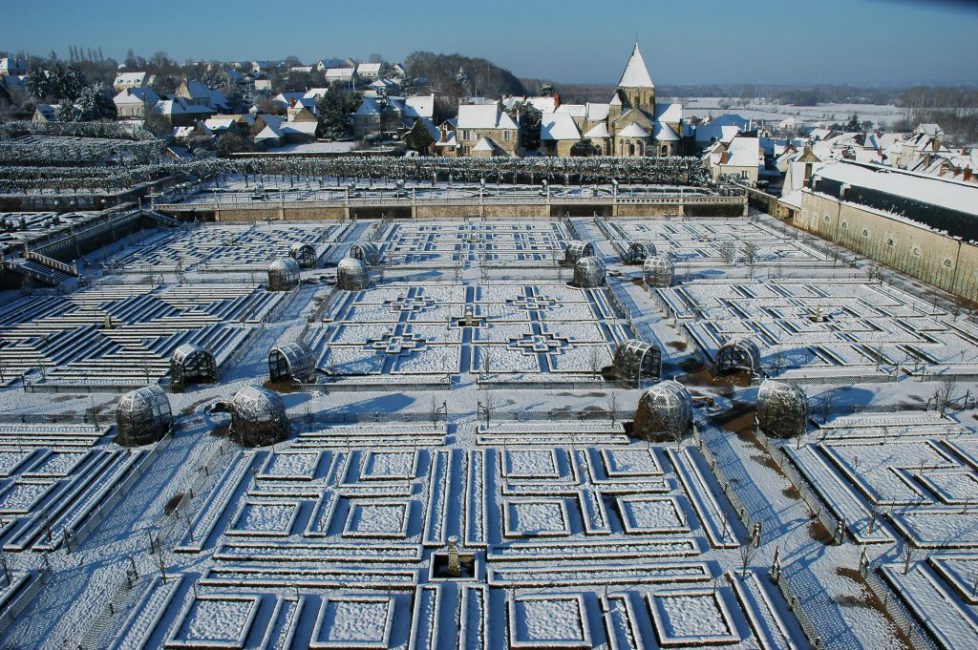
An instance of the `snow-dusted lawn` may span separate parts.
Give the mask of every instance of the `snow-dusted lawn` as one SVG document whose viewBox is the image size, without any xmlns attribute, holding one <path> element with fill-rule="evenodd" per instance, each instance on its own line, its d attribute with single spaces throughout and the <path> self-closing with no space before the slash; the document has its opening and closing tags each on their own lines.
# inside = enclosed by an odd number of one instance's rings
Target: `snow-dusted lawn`
<svg viewBox="0 0 978 650">
<path fill-rule="evenodd" d="M 965 511 L 962 507 L 946 508 L 933 507 L 903 508 L 891 509 L 888 516 L 915 546 L 930 548 L 978 548 L 978 510 Z"/>
<path fill-rule="evenodd" d="M 23 451 L 21 452 L 9 451 L 0 452 L 0 476 L 5 477 L 10 476 L 27 457 L 31 455 L 32 451 Z"/>
<path fill-rule="evenodd" d="M 506 537 L 536 537 L 565 536 L 571 533 L 566 502 L 562 499 L 541 499 L 510 499 L 506 501 L 504 508 L 504 525 Z"/>
<path fill-rule="evenodd" d="M 720 645 L 737 643 L 740 639 L 721 591 L 707 590 L 679 590 L 661 591 L 648 595 L 649 605 L 656 624 L 655 628 L 660 644 L 664 646 L 677 646 Z"/>
<path fill-rule="evenodd" d="M 311 480 L 314 476 L 320 463 L 321 453 L 276 453 L 271 455 L 263 468 L 260 478 L 267 480 Z"/>
<path fill-rule="evenodd" d="M 201 595 L 193 599 L 173 637 L 167 641 L 167 646 L 190 648 L 234 648 L 243 647 L 249 633 L 261 599 L 257 596 L 229 595 Z"/>
<path fill-rule="evenodd" d="M 628 534 L 656 534 L 685 532 L 690 531 L 681 507 L 675 497 L 627 496 L 618 497 L 619 509 L 622 515 L 624 528 Z"/>
<path fill-rule="evenodd" d="M 358 595 L 342 597 L 330 596 L 324 599 L 313 631 L 311 648 L 371 648 L 388 649 L 396 604 L 391 597 Z"/>
<path fill-rule="evenodd" d="M 593 647 L 588 623 L 584 597 L 578 594 L 557 596 L 528 596 L 509 600 L 509 624 L 510 648 L 578 648 L 585 649 Z"/>
<path fill-rule="evenodd" d="M 17 482 L 10 484 L 0 492 L 0 513 L 8 514 L 26 514 L 34 508 L 55 485 L 51 482 L 36 480 L 29 481 L 19 480 Z"/>
<path fill-rule="evenodd" d="M 361 473 L 361 480 L 383 480 L 398 479 L 402 480 L 414 478 L 416 472 L 417 456 L 416 452 L 378 452 L 372 451 L 367 454 Z"/>
<path fill-rule="evenodd" d="M 244 505 L 236 521 L 233 532 L 254 535 L 279 535 L 284 536 L 289 534 L 298 514 L 298 505 L 294 503 L 283 503 L 249 502 Z"/>
<path fill-rule="evenodd" d="M 406 536 L 408 528 L 411 502 L 362 501 L 351 504 L 343 532 L 343 537 L 360 538 L 402 538 Z"/>
<path fill-rule="evenodd" d="M 651 449 L 602 449 L 601 455 L 606 472 L 611 478 L 661 475 L 663 471 L 655 455 Z"/>
<path fill-rule="evenodd" d="M 504 455 L 503 474 L 509 478 L 534 478 L 539 479 L 558 478 L 560 474 L 557 463 L 557 450 L 507 450 Z"/>
</svg>

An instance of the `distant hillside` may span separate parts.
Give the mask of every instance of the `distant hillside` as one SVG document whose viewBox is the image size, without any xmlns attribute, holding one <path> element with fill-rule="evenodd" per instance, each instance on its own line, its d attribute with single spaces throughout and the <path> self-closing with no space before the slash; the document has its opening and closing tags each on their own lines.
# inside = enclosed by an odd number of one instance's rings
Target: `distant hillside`
<svg viewBox="0 0 978 650">
<path fill-rule="evenodd" d="M 409 77 L 416 78 L 426 78 L 438 97 L 436 101 L 436 118 L 454 114 L 459 99 L 468 96 L 480 96 L 494 98 L 499 98 L 505 95 L 526 95 L 526 90 L 520 80 L 508 70 L 501 68 L 486 59 L 466 57 L 458 54 L 438 54 L 422 51 L 409 54 L 404 63 Z"/>
<path fill-rule="evenodd" d="M 559 95 L 563 103 L 609 102 L 616 87 L 613 83 L 603 84 L 566 84 L 540 79 L 520 79 L 529 95 L 539 95 L 544 84 L 551 84 Z"/>
</svg>

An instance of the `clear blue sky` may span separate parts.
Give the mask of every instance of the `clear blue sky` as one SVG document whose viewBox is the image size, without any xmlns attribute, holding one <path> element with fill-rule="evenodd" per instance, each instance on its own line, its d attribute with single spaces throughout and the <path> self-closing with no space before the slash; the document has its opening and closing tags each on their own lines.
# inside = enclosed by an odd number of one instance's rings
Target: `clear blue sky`
<svg viewBox="0 0 978 650">
<path fill-rule="evenodd" d="M 293 54 L 306 61 L 334 55 L 366 59 L 374 51 L 395 62 L 418 49 L 485 57 L 523 77 L 549 78 L 562 82 L 616 82 L 637 33 L 654 81 L 659 84 L 726 82 L 779 83 L 847 82 L 910 83 L 978 82 L 978 3 L 919 0 L 619 0 L 604 3 L 591 0 L 456 0 L 452 2 L 365 0 L 346 2 L 318 0 L 207 2 L 179 0 L 122 3 L 118 0 L 5 0 L 0 49 L 45 54 L 53 49 L 64 56 L 70 43 L 84 48 L 101 46 L 105 55 L 122 60 L 130 47 L 144 57 L 163 49 L 174 59 L 277 59 Z"/>
</svg>

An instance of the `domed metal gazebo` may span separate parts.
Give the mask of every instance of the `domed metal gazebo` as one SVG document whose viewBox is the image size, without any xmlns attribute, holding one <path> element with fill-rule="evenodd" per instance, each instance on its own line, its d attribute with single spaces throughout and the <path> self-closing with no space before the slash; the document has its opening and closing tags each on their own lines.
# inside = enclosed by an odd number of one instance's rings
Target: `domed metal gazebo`
<svg viewBox="0 0 978 650">
<path fill-rule="evenodd" d="M 574 265 L 574 271 L 573 284 L 578 287 L 583 288 L 594 288 L 602 286 L 605 282 L 606 270 L 604 263 L 598 258 L 593 256 L 580 258 Z"/>
<path fill-rule="evenodd" d="M 643 265 L 643 274 L 646 285 L 653 287 L 658 287 L 662 288 L 671 286 L 673 281 L 675 272 L 674 265 L 671 259 L 664 254 L 655 254 L 646 258 Z"/>
<path fill-rule="evenodd" d="M 726 342 L 717 352 L 714 372 L 714 376 L 720 376 L 740 370 L 749 373 L 752 380 L 760 377 L 762 372 L 761 365 L 762 357 L 758 346 L 755 341 L 749 338 L 743 337 Z"/>
<path fill-rule="evenodd" d="M 564 252 L 563 264 L 570 266 L 576 265 L 577 261 L 583 258 L 595 256 L 595 249 L 593 243 L 581 240 L 573 240 L 568 242 Z"/>
<path fill-rule="evenodd" d="M 613 360 L 613 366 L 616 376 L 621 380 L 637 386 L 642 379 L 658 379 L 661 373 L 662 353 L 656 345 L 637 339 L 630 339 L 619 344 L 615 352 Z"/>
<path fill-rule="evenodd" d="M 768 379 L 763 382 L 758 391 L 756 407 L 756 417 L 758 425 L 769 437 L 788 438 L 802 435 L 807 428 L 808 402 L 805 392 L 799 387 L 783 382 Z"/>
<path fill-rule="evenodd" d="M 639 401 L 633 425 L 633 434 L 645 440 L 656 442 L 677 441 L 690 430 L 692 415 L 692 404 L 690 394 L 682 384 L 670 379 L 659 383 L 645 391 Z"/>
<path fill-rule="evenodd" d="M 381 259 L 381 254 L 377 245 L 372 242 L 359 242 L 352 245 L 347 254 L 348 257 L 360 260 L 369 266 L 375 266 L 379 264 Z"/>
<path fill-rule="evenodd" d="M 277 394 L 258 386 L 246 386 L 237 392 L 231 401 L 231 439 L 244 446 L 251 447 L 272 444 L 288 438 L 291 428 L 282 398 Z"/>
<path fill-rule="evenodd" d="M 215 358 L 210 352 L 192 344 L 183 344 L 176 348 L 171 358 L 171 390 L 175 392 L 182 392 L 189 385 L 195 383 L 214 383 L 218 382 L 217 366 Z"/>
<path fill-rule="evenodd" d="M 315 249 L 311 244 L 295 243 L 290 247 L 289 256 L 297 262 L 300 268 L 305 269 L 311 269 L 317 267 L 318 257 Z"/>
<path fill-rule="evenodd" d="M 274 347 L 269 353 L 268 360 L 270 382 L 276 382 L 293 380 L 302 383 L 310 383 L 315 379 L 316 367 L 316 362 L 314 354 L 308 346 L 300 342 L 296 342 L 281 346 Z"/>
<path fill-rule="evenodd" d="M 171 429 L 173 418 L 169 400 L 164 390 L 158 384 L 137 389 L 122 396 L 116 408 L 117 435 L 116 442 L 124 446 L 138 446 L 153 443 L 163 438 Z"/>
<path fill-rule="evenodd" d="M 298 263 L 290 257 L 276 260 L 271 264 L 268 270 L 268 291 L 290 291 L 296 288 L 299 284 L 301 275 Z"/>
<path fill-rule="evenodd" d="M 624 250 L 622 256 L 622 262 L 625 264 L 634 265 L 643 264 L 649 256 L 653 256 L 657 254 L 657 250 L 654 244 L 650 242 L 634 241 L 630 241 Z"/>
<path fill-rule="evenodd" d="M 351 291 L 358 291 L 367 289 L 369 285 L 369 272 L 364 262 L 359 259 L 349 257 L 341 259 L 337 266 L 336 275 L 337 287 L 342 290 Z"/>
</svg>

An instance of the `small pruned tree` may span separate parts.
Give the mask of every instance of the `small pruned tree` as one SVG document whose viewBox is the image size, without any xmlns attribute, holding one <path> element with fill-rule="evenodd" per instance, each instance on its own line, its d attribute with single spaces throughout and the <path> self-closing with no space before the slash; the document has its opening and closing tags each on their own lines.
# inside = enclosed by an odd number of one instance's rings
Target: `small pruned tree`
<svg viewBox="0 0 978 650">
<path fill-rule="evenodd" d="M 757 261 L 757 256 L 759 247 L 756 243 L 748 241 L 743 244 L 742 249 L 742 253 L 744 257 L 745 264 L 752 270 Z"/>
<path fill-rule="evenodd" d="M 719 254 L 726 264 L 733 264 L 736 259 L 736 248 L 735 243 L 731 240 L 723 240 L 719 246 Z"/>
<path fill-rule="evenodd" d="M 514 105 L 508 112 L 509 116 L 519 125 L 519 134 L 520 144 L 523 149 L 527 151 L 534 151 L 538 149 L 540 145 L 540 129 L 542 118 L 542 112 L 528 102 L 521 102 Z"/>
<path fill-rule="evenodd" d="M 750 539 L 748 541 L 740 545 L 739 552 L 741 563 L 741 576 L 746 579 L 747 569 L 756 553 L 758 548 Z"/>
<path fill-rule="evenodd" d="M 570 153 L 572 157 L 590 157 L 597 154 L 597 149 L 589 139 L 583 137 L 575 143 L 571 148 Z"/>
<path fill-rule="evenodd" d="M 405 136 L 404 142 L 408 149 L 423 155 L 429 155 L 431 146 L 434 144 L 435 140 L 422 119 L 417 119 L 411 129 Z"/>
<path fill-rule="evenodd" d="M 361 96 L 344 88 L 340 85 L 335 84 L 318 100 L 317 107 L 319 113 L 316 137 L 336 140 L 347 139 L 353 136 L 353 122 L 352 115 L 359 107 L 362 102 Z"/>
</svg>

